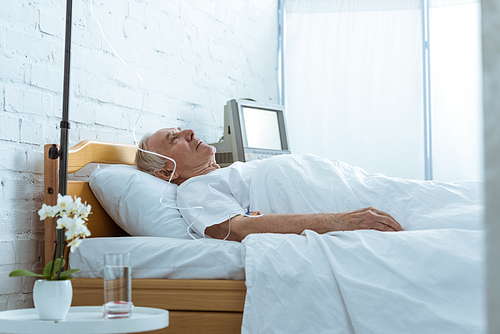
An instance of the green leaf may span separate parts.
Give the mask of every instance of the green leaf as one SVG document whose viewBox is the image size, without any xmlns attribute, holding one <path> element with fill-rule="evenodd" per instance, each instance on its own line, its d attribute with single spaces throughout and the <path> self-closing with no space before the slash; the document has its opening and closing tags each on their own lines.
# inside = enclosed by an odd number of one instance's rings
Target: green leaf
<svg viewBox="0 0 500 334">
<path fill-rule="evenodd" d="M 44 275 L 50 276 L 51 272 L 52 266 L 53 261 L 50 262 L 45 266 L 43 271 Z"/>
<path fill-rule="evenodd" d="M 61 272 L 60 277 L 61 275 L 61 280 L 63 276 L 67 276 L 71 275 L 80 271 L 82 269 L 72 269 L 65 271 Z"/>
<path fill-rule="evenodd" d="M 43 274 L 46 275 L 50 275 L 50 273 L 52 265 L 52 261 L 50 262 L 44 267 Z"/>
<path fill-rule="evenodd" d="M 34 276 L 39 277 L 46 278 L 47 276 L 39 274 L 36 274 L 30 271 L 22 269 L 16 269 L 18 270 L 13 270 L 9 275 L 9 277 L 29 276 Z"/>
<path fill-rule="evenodd" d="M 63 259 L 57 258 L 54 263 L 54 268 L 52 272 L 51 273 L 52 265 L 53 261 L 49 262 L 45 267 L 43 272 L 46 277 L 49 277 L 54 274 L 61 270 L 61 268 L 63 268 L 65 264 L 65 260 Z"/>
</svg>

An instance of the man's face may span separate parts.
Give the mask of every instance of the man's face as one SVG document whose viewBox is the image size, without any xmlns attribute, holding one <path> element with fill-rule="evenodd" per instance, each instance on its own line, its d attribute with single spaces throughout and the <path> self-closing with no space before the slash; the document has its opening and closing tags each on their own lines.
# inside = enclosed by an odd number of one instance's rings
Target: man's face
<svg viewBox="0 0 500 334">
<path fill-rule="evenodd" d="M 189 129 L 181 130 L 174 128 L 167 128 L 156 131 L 148 140 L 146 144 L 149 149 L 162 155 L 172 158 L 177 163 L 176 172 L 183 178 L 188 178 L 202 174 L 206 167 L 215 164 L 215 148 L 205 143 L 195 136 L 195 132 Z M 170 172 L 173 168 L 173 163 L 167 160 L 166 167 Z"/>
</svg>

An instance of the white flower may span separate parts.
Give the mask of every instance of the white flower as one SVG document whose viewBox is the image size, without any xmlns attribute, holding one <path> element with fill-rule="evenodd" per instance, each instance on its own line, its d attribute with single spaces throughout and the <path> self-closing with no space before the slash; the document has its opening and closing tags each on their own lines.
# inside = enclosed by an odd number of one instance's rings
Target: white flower
<svg viewBox="0 0 500 334">
<path fill-rule="evenodd" d="M 65 234 L 66 240 L 71 240 L 77 237 L 78 236 L 77 229 L 73 228 L 67 228 Z"/>
<path fill-rule="evenodd" d="M 52 206 L 48 206 L 45 204 L 43 204 L 41 209 L 38 212 L 39 215 L 41 220 L 43 220 L 47 218 L 48 217 L 53 218 L 54 216 L 54 210 Z"/>
<path fill-rule="evenodd" d="M 73 219 L 67 216 L 63 216 L 57 220 L 57 224 L 56 229 L 68 228 L 69 226 L 73 224 Z"/>
<path fill-rule="evenodd" d="M 81 201 L 81 198 L 75 196 L 75 198 L 72 209 L 71 213 L 73 214 L 77 214 L 84 205 L 83 204 Z"/>
<path fill-rule="evenodd" d="M 86 225 L 82 225 L 81 227 L 80 234 L 82 236 L 87 237 L 91 235 L 90 231 Z"/>
<path fill-rule="evenodd" d="M 41 209 L 38 212 L 42 220 L 48 217 L 54 218 L 58 216 L 56 229 L 66 229 L 65 234 L 66 241 L 68 241 L 68 247 L 71 247 L 71 252 L 73 252 L 75 248 L 79 246 L 83 238 L 90 236 L 91 233 L 86 225 L 86 221 L 91 211 L 91 205 L 83 204 L 80 198 L 75 196 L 74 201 L 69 195 L 63 196 L 59 193 L 56 206 L 48 206 L 43 204 Z"/>
<path fill-rule="evenodd" d="M 70 251 L 73 252 L 74 252 L 75 249 L 79 246 L 82 241 L 82 239 L 76 238 L 77 239 L 73 239 L 68 245 L 69 248 L 70 246 Z"/>
<path fill-rule="evenodd" d="M 84 219 L 86 219 L 91 212 L 91 206 L 90 204 L 88 205 L 82 205 L 79 209 L 77 213 L 78 215 Z"/>
<path fill-rule="evenodd" d="M 63 196 L 60 194 L 58 194 L 57 204 L 55 208 L 57 211 L 62 216 L 66 216 L 70 214 L 73 209 L 74 204 L 72 199 L 71 196 L 67 195 Z"/>
<path fill-rule="evenodd" d="M 71 240 L 75 238 L 82 237 L 86 238 L 84 237 L 90 236 L 90 232 L 85 224 L 85 221 L 81 218 L 76 216 L 72 218 L 70 218 L 71 222 L 66 226 L 67 230 L 65 233 L 66 239 L 67 240 Z"/>
<path fill-rule="evenodd" d="M 70 218 L 71 220 L 68 226 L 66 226 L 67 231 L 66 232 L 66 240 L 70 240 L 77 237 L 79 235 L 80 227 L 83 223 L 83 219 L 82 221 L 79 217 Z"/>
</svg>

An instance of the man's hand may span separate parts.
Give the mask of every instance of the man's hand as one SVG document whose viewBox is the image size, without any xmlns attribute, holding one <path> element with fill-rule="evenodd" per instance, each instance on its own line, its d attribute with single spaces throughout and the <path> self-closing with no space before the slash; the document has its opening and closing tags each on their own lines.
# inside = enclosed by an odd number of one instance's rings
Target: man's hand
<svg viewBox="0 0 500 334">
<path fill-rule="evenodd" d="M 403 229 L 399 223 L 390 215 L 382 211 L 376 209 L 372 207 L 361 209 L 349 212 L 337 213 L 333 213 L 333 230 L 340 231 L 366 229 L 370 229 L 382 231 L 403 231 Z"/>
</svg>

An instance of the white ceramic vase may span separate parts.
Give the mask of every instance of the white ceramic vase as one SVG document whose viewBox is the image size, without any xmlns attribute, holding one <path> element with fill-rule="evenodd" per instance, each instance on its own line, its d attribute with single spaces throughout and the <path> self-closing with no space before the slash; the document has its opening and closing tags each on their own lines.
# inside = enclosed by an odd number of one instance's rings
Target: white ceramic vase
<svg viewBox="0 0 500 334">
<path fill-rule="evenodd" d="M 33 297 L 36 310 L 40 319 L 43 320 L 61 320 L 65 319 L 71 305 L 73 293 L 71 281 L 69 280 L 58 280 L 54 281 L 40 280 L 36 280 L 33 291 Z"/>
</svg>

